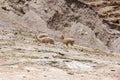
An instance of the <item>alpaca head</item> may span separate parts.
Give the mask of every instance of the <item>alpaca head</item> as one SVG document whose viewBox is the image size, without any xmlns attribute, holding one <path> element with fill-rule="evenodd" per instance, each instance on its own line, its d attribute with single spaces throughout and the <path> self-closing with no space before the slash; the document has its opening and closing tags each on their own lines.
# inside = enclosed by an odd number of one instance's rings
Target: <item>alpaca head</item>
<svg viewBox="0 0 120 80">
<path fill-rule="evenodd" d="M 62 34 L 60 38 L 63 40 L 64 38 L 64 34 Z"/>
</svg>

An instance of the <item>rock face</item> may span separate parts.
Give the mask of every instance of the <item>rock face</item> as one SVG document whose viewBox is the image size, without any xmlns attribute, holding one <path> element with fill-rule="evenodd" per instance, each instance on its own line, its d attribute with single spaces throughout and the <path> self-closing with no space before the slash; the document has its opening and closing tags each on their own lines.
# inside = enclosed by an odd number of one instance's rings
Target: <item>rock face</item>
<svg viewBox="0 0 120 80">
<path fill-rule="evenodd" d="M 42 32 L 44 32 L 48 33 L 52 36 L 59 39 L 60 34 L 63 32 L 65 32 L 66 37 L 72 37 L 76 39 L 76 44 L 78 44 L 82 46 L 86 46 L 91 48 L 103 50 L 107 50 L 110 49 L 114 51 L 120 52 L 118 42 L 119 44 L 120 38 L 119 40 L 120 35 L 120 31 L 114 30 L 109 27 L 111 26 L 107 24 L 102 21 L 104 19 L 100 17 L 99 17 L 97 13 L 90 7 L 84 3 L 80 2 L 82 1 L 74 0 L 13 0 L 1 0 L 0 3 L 0 26 L 1 30 L 11 31 L 21 31 L 19 30 L 31 32 L 34 34 Z"/>
<path fill-rule="evenodd" d="M 71 27 L 69 32 L 69 36 L 74 37 L 76 40 L 76 44 L 82 45 L 88 47 L 96 49 L 104 50 L 108 51 L 107 45 L 106 47 L 105 44 L 97 38 L 96 37 L 94 33 L 94 31 L 90 30 L 92 29 L 80 23 L 73 23 L 72 27 Z"/>
<path fill-rule="evenodd" d="M 106 18 L 101 17 L 96 11 L 98 8 L 105 7 L 106 5 L 103 0 L 0 0 L 0 80 L 89 80 L 120 80 L 120 42 L 120 32 L 118 27 L 119 25 L 115 28 L 111 27 L 108 23 L 112 21 L 107 22 Z M 55 45 L 49 44 L 40 43 L 36 39 L 38 33 L 46 33 L 49 37 L 55 39 Z M 75 46 L 65 46 L 62 42 L 61 37 L 60 39 L 61 34 L 65 34 L 65 38 L 74 38 L 75 42 Z M 98 7 L 93 7 L 89 6 L 89 2 L 97 1 L 98 6 L 95 4 L 91 4 Z M 105 0 L 105 2 L 111 1 L 113 2 L 118 0 Z M 98 10 L 102 14 L 104 10 Z M 115 23 L 114 19 L 112 24 Z M 120 8 L 116 8 L 118 11 Z M 116 52 L 118 54 L 112 54 Z M 108 14 L 103 14 L 106 16 Z M 119 24 L 119 21 L 116 22 Z M 119 14 L 116 15 L 119 16 Z"/>
<path fill-rule="evenodd" d="M 111 43 L 111 49 L 117 53 L 119 53 L 120 51 L 120 38 L 119 38 L 115 40 Z"/>
</svg>

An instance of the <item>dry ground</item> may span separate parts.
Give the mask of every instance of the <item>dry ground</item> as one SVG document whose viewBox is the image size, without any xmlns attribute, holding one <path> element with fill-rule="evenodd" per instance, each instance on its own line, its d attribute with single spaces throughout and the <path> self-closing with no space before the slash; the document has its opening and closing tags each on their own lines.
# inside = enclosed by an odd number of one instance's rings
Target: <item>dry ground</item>
<svg viewBox="0 0 120 80">
<path fill-rule="evenodd" d="M 25 35 L 18 35 L 16 36 L 24 38 L 21 40 L 14 40 L 8 39 L 6 40 L 4 39 L 0 41 L 0 80 L 74 80 L 72 79 L 77 80 L 120 80 L 120 56 L 119 54 L 115 54 L 99 51 L 101 50 L 94 50 L 80 46 L 76 45 L 72 46 L 74 47 L 68 46 L 70 47 L 62 46 L 64 45 L 60 42 L 56 42 L 56 44 L 54 45 L 49 45 L 42 44 L 38 45 L 35 41 L 35 38 L 31 36 Z M 3 38 L 7 37 L 6 35 L 2 35 Z"/>
<path fill-rule="evenodd" d="M 120 24 L 119 17 L 120 17 L 119 10 L 120 10 L 119 5 L 119 1 L 111 4 L 111 2 L 107 1 L 108 4 L 101 4 L 101 0 L 98 0 L 98 6 L 90 8 L 89 6 L 85 6 L 85 5 L 97 0 L 39 0 L 21 0 L 17 3 L 15 2 L 20 0 L 12 0 L 0 0 L 0 80 L 120 80 L 120 56 L 119 52 L 120 32 L 119 33 L 120 28 Z M 35 41 L 34 35 L 41 32 L 49 33 L 50 37 L 57 39 L 55 45 L 49 45 L 42 44 L 38 45 Z M 78 45 L 71 46 L 67 47 L 62 44 L 59 39 L 59 35 L 62 31 L 66 31 L 67 35 L 66 37 L 72 37 L 76 39 Z M 108 51 L 105 46 L 110 46 L 111 50 L 118 52 L 118 54 L 113 53 L 105 52 L 103 50 Z M 117 6 L 111 10 L 106 13 L 106 10 L 110 8 L 109 6 Z M 83 31 L 85 30 L 85 34 L 81 35 L 79 31 Z M 106 8 L 105 12 L 102 8 Z M 100 48 L 101 50 L 96 50 Z M 102 13 L 104 13 L 103 15 L 102 17 Z M 85 2 L 83 3 L 80 2 Z M 33 34 L 30 33 L 35 33 Z"/>
</svg>

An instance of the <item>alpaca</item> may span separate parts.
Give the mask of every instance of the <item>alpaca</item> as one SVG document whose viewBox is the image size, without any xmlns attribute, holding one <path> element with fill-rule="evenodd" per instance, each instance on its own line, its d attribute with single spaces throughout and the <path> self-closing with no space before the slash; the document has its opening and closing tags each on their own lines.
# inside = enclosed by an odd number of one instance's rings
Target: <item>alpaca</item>
<svg viewBox="0 0 120 80">
<path fill-rule="evenodd" d="M 54 42 L 55 42 L 53 38 L 47 37 L 42 37 L 44 38 L 40 38 L 37 40 L 41 43 L 45 43 L 54 44 Z"/>
<path fill-rule="evenodd" d="M 48 34 L 44 34 L 46 33 L 42 34 L 35 35 L 36 39 L 36 42 L 39 42 L 41 38 L 46 37 L 48 37 Z"/>
<path fill-rule="evenodd" d="M 73 46 L 75 41 L 73 38 L 64 38 L 64 35 L 61 35 L 61 39 L 64 45 L 65 44 L 67 47 L 70 43 L 71 46 Z"/>
</svg>

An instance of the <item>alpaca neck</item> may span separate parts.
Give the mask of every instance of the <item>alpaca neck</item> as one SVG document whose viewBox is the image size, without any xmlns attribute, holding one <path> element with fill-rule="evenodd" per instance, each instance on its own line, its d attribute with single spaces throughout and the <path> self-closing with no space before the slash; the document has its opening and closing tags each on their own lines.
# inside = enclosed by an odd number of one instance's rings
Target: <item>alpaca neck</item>
<svg viewBox="0 0 120 80">
<path fill-rule="evenodd" d="M 64 36 L 62 34 L 61 39 L 64 40 Z"/>
</svg>

